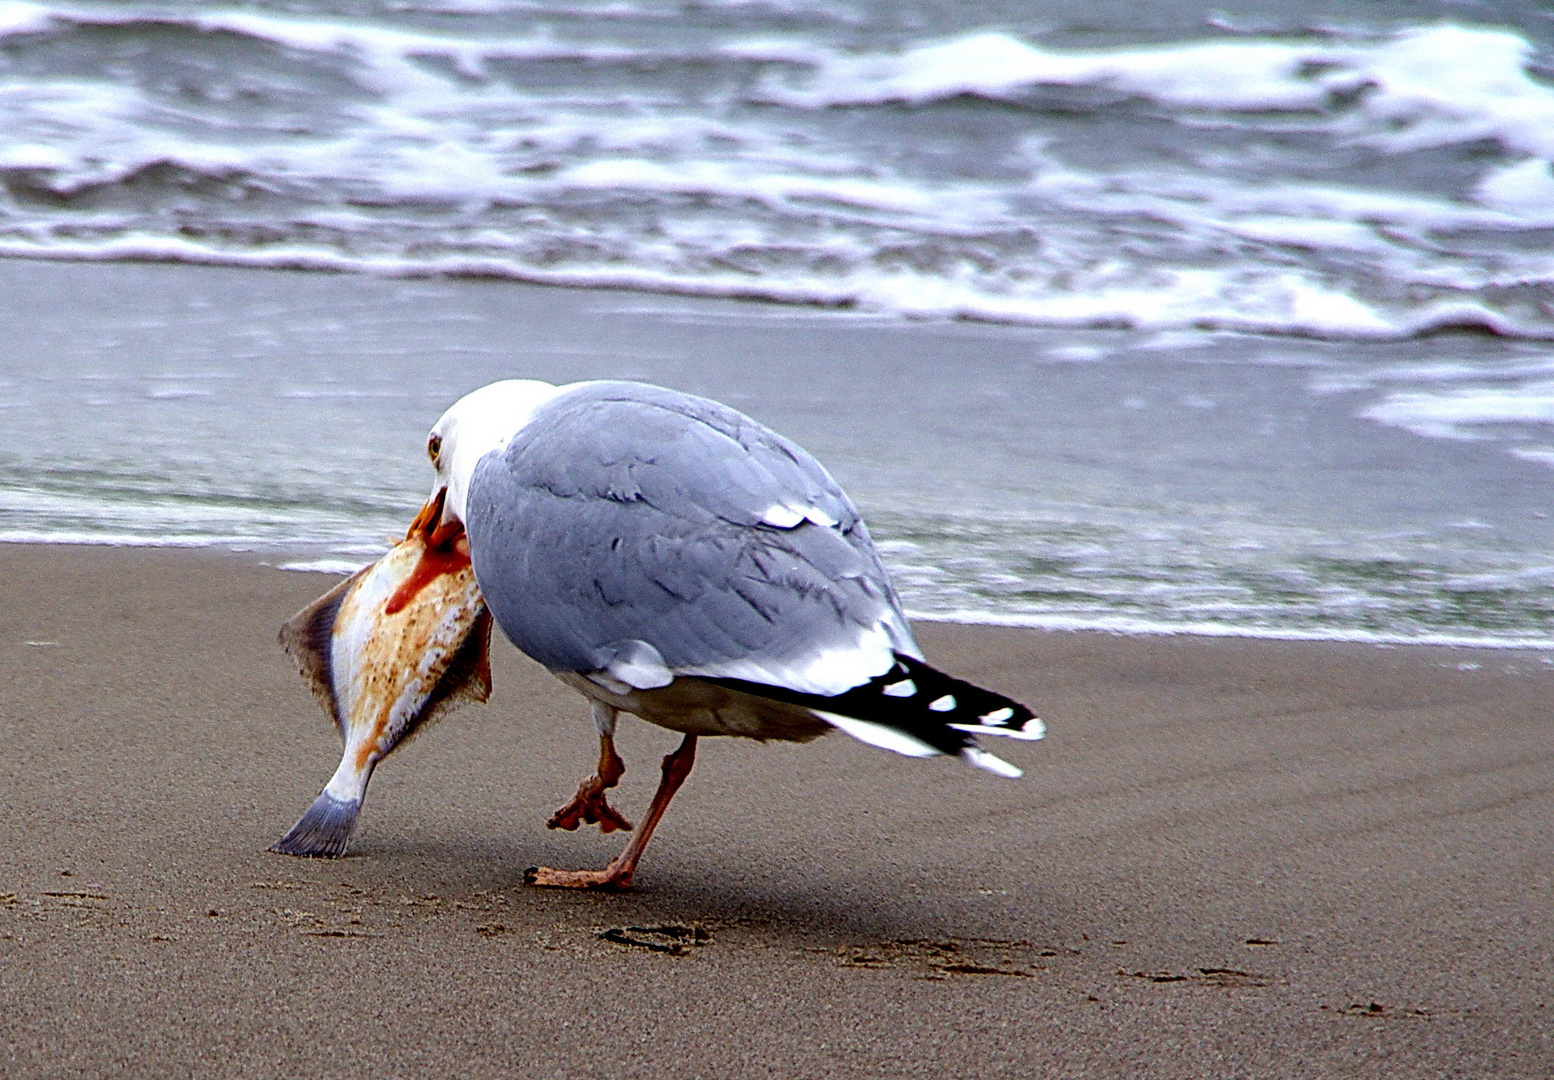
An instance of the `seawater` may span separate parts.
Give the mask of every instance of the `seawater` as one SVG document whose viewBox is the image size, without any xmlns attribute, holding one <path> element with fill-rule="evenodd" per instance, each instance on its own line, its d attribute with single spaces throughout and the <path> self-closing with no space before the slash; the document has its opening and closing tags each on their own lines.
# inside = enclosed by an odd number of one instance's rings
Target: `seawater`
<svg viewBox="0 0 1554 1080">
<path fill-rule="evenodd" d="M 1537 454 L 1547 425 L 1485 418 L 1497 394 L 1526 401 L 1549 361 L 1542 345 L 1456 334 L 1407 343 L 1338 344 L 1223 333 L 1052 330 L 832 313 L 811 308 L 470 281 L 435 281 L 173 266 L 80 266 L 0 260 L 0 429 L 0 540 L 222 545 L 279 565 L 344 572 L 384 551 L 430 489 L 423 442 L 428 425 L 459 394 L 498 377 L 639 378 L 728 401 L 816 452 L 861 505 L 914 616 L 1019 625 L 1369 640 L 1543 645 L 1554 590 L 1548 466 Z M 1457 403 L 1452 434 L 1420 433 L 1423 412 L 1430 399 Z"/>
<path fill-rule="evenodd" d="M 0 253 L 29 257 L 129 259 L 416 274 L 464 274 L 845 306 L 924 317 L 957 317 L 1042 325 L 1236 329 L 1337 338 L 1402 338 L 1453 325 L 1542 340 L 1554 334 L 1549 282 L 1554 270 L 1554 87 L 1546 80 L 1551 22 L 1538 5 L 1395 4 L 1367 23 L 1346 5 L 1288 5 L 1238 14 L 1172 5 L 1087 6 L 836 2 L 556 3 L 507 2 L 51 4 L 0 4 Z"/>
<path fill-rule="evenodd" d="M 834 0 L 405 0 L 388 3 L 0 3 L 0 237 L 9 346 L 0 374 L 0 534 L 9 539 L 250 545 L 337 567 L 372 556 L 423 486 L 417 433 L 476 376 L 646 377 L 732 400 L 821 452 L 867 509 L 916 613 L 981 621 L 1400 640 L 1543 642 L 1554 583 L 1545 505 L 1554 459 L 1554 85 L 1549 64 L 1554 23 L 1539 4 L 1214 4 L 875 3 Z M 556 326 L 546 351 L 495 327 L 491 310 L 542 322 L 547 308 L 516 282 L 600 290 L 588 317 L 619 332 Z M 42 262 L 198 265 L 206 278 L 88 274 Z M 58 295 L 94 288 L 89 310 L 48 314 Z M 829 364 L 814 335 L 854 343 Z M 315 272 L 230 277 L 237 267 Z M 673 296 L 776 302 L 725 306 Z M 805 393 L 777 386 L 799 366 Z"/>
</svg>

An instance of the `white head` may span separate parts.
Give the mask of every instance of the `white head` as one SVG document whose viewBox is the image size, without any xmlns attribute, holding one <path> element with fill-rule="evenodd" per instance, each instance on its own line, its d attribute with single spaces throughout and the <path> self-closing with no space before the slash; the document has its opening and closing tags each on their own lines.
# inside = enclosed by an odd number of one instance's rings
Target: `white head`
<svg viewBox="0 0 1554 1080">
<path fill-rule="evenodd" d="M 432 497 L 445 488 L 447 493 L 442 520 L 464 520 L 470 480 L 477 464 L 489 452 L 503 448 L 532 417 L 536 410 L 560 392 L 560 388 L 538 380 L 507 380 L 490 384 L 467 394 L 447 410 L 429 432 L 427 448 L 436 474 Z"/>
</svg>

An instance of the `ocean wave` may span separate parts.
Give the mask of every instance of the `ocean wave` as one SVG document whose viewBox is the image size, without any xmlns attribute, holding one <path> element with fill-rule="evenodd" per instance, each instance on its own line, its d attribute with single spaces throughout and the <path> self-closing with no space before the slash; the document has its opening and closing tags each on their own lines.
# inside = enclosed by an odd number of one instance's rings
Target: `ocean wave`
<svg viewBox="0 0 1554 1080">
<path fill-rule="evenodd" d="M 680 273 L 629 264 L 564 268 L 537 266 L 516 257 L 450 254 L 427 258 L 347 255 L 327 247 L 273 245 L 259 250 L 229 249 L 160 236 L 123 236 L 97 242 L 0 240 L 0 257 L 90 262 L 132 261 L 371 274 L 393 277 L 462 277 L 501 279 L 576 288 L 606 288 L 713 298 L 758 300 L 850 309 L 922 319 L 951 319 L 1053 328 L 1228 331 L 1356 341 L 1402 340 L 1441 331 L 1468 329 L 1528 340 L 1554 339 L 1554 325 L 1519 321 L 1480 303 L 1447 301 L 1407 311 L 1397 318 L 1295 273 L 1271 274 L 1256 281 L 1243 271 L 1163 271 L 1148 287 L 1123 285 L 1051 295 L 1009 296 L 989 291 L 979 284 L 902 271 L 819 278 L 729 273 Z"/>
<path fill-rule="evenodd" d="M 271 14 L 233 9 L 178 13 L 148 9 L 48 5 L 9 0 L 0 6 L 0 36 L 33 37 L 91 27 L 184 29 L 203 36 L 219 34 L 337 57 L 362 76 L 362 85 L 393 96 L 432 90 L 439 97 L 489 98 L 492 86 L 465 87 L 417 61 L 435 57 L 451 61 L 457 74 L 476 80 L 490 78 L 489 61 L 571 61 L 592 65 L 627 64 L 650 67 L 734 60 L 776 67 L 741 93 L 751 101 L 808 109 L 900 103 L 923 105 L 967 95 L 1017 103 L 1033 87 L 1093 87 L 1188 110 L 1235 113 L 1291 112 L 1327 114 L 1346 137 L 1396 152 L 1494 139 L 1508 152 L 1548 160 L 1554 157 L 1554 89 L 1529 74 L 1533 45 L 1513 31 L 1450 24 L 1412 28 L 1381 40 L 1336 43 L 1329 34 L 1308 41 L 1229 39 L 1087 52 L 1044 49 L 1003 31 L 982 31 L 889 52 L 853 51 L 801 36 L 657 46 L 562 38 L 543 30 L 520 36 L 457 36 L 349 20 Z M 1523 164 L 1522 177 L 1543 183 Z"/>
<path fill-rule="evenodd" d="M 732 45 L 730 51 L 749 58 L 776 61 L 809 69 L 804 80 L 771 79 L 762 89 L 763 100 L 805 108 L 866 105 L 897 102 L 919 105 L 964 95 L 1015 101 L 1027 90 L 1041 86 L 1096 86 L 1180 106 L 1237 110 L 1312 110 L 1322 108 L 1338 89 L 1354 89 L 1353 77 L 1301 78 L 1309 63 L 1332 63 L 1327 50 L 1270 42 L 1209 42 L 1136 50 L 1111 50 L 1089 53 L 1048 51 L 1003 32 L 984 31 L 891 53 L 852 54 L 818 46 L 803 46 L 783 41 L 752 41 Z"/>
<path fill-rule="evenodd" d="M 833 32 L 646 34 L 580 22 L 562 31 L 503 17 L 446 34 L 389 18 L 303 16 L 234 9 L 9 3 L 0 6 L 0 38 L 30 63 L 0 72 L 0 254 L 18 258 L 131 259 L 405 275 L 459 275 L 838 306 L 915 318 L 952 318 L 1046 326 L 1229 330 L 1353 340 L 1399 339 L 1464 328 L 1529 339 L 1554 338 L 1554 261 L 1544 235 L 1554 228 L 1554 92 L 1530 73 L 1532 45 L 1511 31 L 1449 25 L 1303 39 L 1240 36 L 1094 51 L 1048 49 L 1005 31 L 983 31 L 886 50 L 844 47 Z M 1033 91 L 1058 87 L 1101 94 L 1052 105 Z M 108 40 L 137 58 L 104 66 Z M 963 123 L 966 100 L 999 102 Z M 1330 161 L 1370 155 L 1347 172 Z M 1425 179 L 1394 186 L 1391 170 Z"/>
<path fill-rule="evenodd" d="M 1086 52 L 1046 50 L 1003 32 L 980 32 L 891 53 L 855 53 L 785 42 L 749 42 L 733 47 L 740 55 L 802 66 L 803 77 L 771 77 L 763 87 L 762 99 L 790 106 L 817 108 L 898 102 L 919 105 L 965 95 L 1017 102 L 1030 89 L 1045 86 L 1094 87 L 1187 109 L 1240 113 L 1283 112 L 1330 113 L 1342 117 L 1350 136 L 1397 151 L 1494 139 L 1510 152 L 1554 158 L 1554 90 L 1528 73 L 1533 47 L 1517 33 L 1490 28 L 1442 25 L 1410 29 L 1383 41 L 1338 44 L 1326 36 L 1309 41 L 1227 40 L 1176 44 L 1141 49 Z"/>
<path fill-rule="evenodd" d="M 611 61 L 663 58 L 664 53 L 603 44 L 569 43 L 541 34 L 530 37 L 476 38 L 412 31 L 339 18 L 273 15 L 237 9 L 196 11 L 184 13 L 139 6 L 110 7 L 39 4 L 9 0 L 0 6 L 0 36 L 29 36 L 65 33 L 81 27 L 133 29 L 139 27 L 183 29 L 203 34 L 225 33 L 301 51 L 334 53 L 380 63 L 431 55 L 447 57 L 469 64 L 472 72 L 478 71 L 479 62 L 488 59 L 555 59 Z"/>
</svg>

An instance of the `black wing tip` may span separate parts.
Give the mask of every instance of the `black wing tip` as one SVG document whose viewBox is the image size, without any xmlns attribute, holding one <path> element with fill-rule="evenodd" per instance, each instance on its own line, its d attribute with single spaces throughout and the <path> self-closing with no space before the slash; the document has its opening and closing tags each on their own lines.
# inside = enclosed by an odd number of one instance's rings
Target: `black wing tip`
<svg viewBox="0 0 1554 1080">
<path fill-rule="evenodd" d="M 344 855 L 352 835 L 361 805 L 360 801 L 339 801 L 325 793 L 319 796 L 287 834 L 268 848 L 270 852 L 298 857 L 339 858 Z"/>
<path fill-rule="evenodd" d="M 929 698 L 927 708 L 940 716 L 948 727 L 970 735 L 995 735 L 1030 741 L 1039 740 L 1045 736 L 1045 724 L 1029 707 L 1008 697 L 938 671 L 923 661 L 897 654 L 897 666 L 869 685 L 880 684 L 882 692 L 889 693 L 887 687 L 900 685 L 904 681 L 916 684 L 914 697 Z"/>
<path fill-rule="evenodd" d="M 1000 694 L 950 676 L 913 657 L 895 653 L 896 663 L 885 673 L 844 693 L 829 697 L 732 679 L 712 679 L 733 688 L 820 711 L 894 729 L 938 752 L 977 762 L 986 756 L 976 744 L 975 735 L 1003 735 L 1026 740 L 1041 739 L 1046 729 L 1030 708 Z"/>
</svg>

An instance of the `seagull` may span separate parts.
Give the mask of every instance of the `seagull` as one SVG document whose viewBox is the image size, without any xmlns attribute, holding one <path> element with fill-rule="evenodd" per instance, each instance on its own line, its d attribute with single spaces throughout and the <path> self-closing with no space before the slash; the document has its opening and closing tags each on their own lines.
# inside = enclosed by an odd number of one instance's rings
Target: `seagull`
<svg viewBox="0 0 1554 1080">
<path fill-rule="evenodd" d="M 1021 703 L 944 674 L 926 663 L 870 535 L 854 505 L 820 463 L 797 445 L 729 406 L 669 389 L 628 381 L 592 381 L 559 386 L 533 380 L 507 380 L 479 388 L 452 405 L 431 430 L 426 446 L 437 477 L 424 513 L 464 530 L 477 584 L 495 620 L 515 646 L 589 699 L 600 745 L 597 768 L 546 824 L 563 830 L 596 823 L 603 833 L 633 828 L 606 798 L 626 768 L 613 744 L 618 714 L 625 712 L 684 735 L 679 747 L 662 760 L 662 778 L 645 817 L 620 855 L 603 870 L 528 869 L 525 881 L 537 886 L 630 889 L 641 855 L 671 800 L 692 769 L 699 737 L 721 735 L 805 742 L 836 729 L 866 743 L 912 757 L 951 755 L 1003 777 L 1019 777 L 1021 770 L 977 746 L 978 734 L 1033 740 L 1044 736 L 1043 722 Z"/>
</svg>

